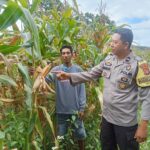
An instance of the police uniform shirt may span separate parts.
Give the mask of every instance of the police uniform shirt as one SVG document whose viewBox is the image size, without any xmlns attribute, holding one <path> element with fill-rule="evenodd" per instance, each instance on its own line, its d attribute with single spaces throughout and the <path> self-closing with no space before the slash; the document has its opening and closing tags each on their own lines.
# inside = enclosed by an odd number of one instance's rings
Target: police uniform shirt
<svg viewBox="0 0 150 150">
<path fill-rule="evenodd" d="M 104 77 L 104 81 L 103 102 L 103 116 L 107 121 L 116 125 L 123 126 L 132 126 L 136 124 L 137 124 L 137 117 L 138 103 L 140 99 L 142 103 L 142 112 L 141 116 L 143 120 L 149 120 L 150 118 L 150 87 L 146 87 L 142 88 L 138 86 L 136 82 L 136 78 L 138 67 L 138 63 L 137 56 L 136 56 L 131 52 L 127 57 L 122 60 L 118 60 L 116 56 L 112 54 L 108 55 L 100 64 L 96 66 L 89 72 L 73 73 L 70 80 L 72 84 L 75 84 L 96 79 L 102 76 Z"/>
</svg>

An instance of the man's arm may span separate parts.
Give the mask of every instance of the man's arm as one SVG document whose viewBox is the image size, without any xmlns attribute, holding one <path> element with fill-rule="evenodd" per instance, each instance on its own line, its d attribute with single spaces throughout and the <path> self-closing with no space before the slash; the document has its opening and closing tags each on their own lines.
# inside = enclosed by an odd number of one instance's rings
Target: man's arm
<svg viewBox="0 0 150 150">
<path fill-rule="evenodd" d="M 79 116 L 82 120 L 84 116 L 84 111 L 86 104 L 86 97 L 85 84 L 83 83 L 78 86 L 79 88 L 78 87 L 79 101 Z"/>
<path fill-rule="evenodd" d="M 70 79 L 71 84 L 74 85 L 79 84 L 77 83 L 82 83 L 96 79 L 98 79 L 102 74 L 103 66 L 103 62 L 101 62 L 101 63 L 93 68 L 92 69 L 91 71 L 87 72 L 70 73 L 66 73 L 62 71 L 52 71 L 52 73 L 56 73 L 57 77 L 59 80 L 63 80 Z"/>
<path fill-rule="evenodd" d="M 148 131 L 148 122 L 150 119 L 150 87 L 143 87 L 139 88 L 139 97 L 142 103 L 141 122 L 140 120 L 139 126 L 136 132 L 135 137 L 139 143 L 143 142 L 147 139 Z"/>
<path fill-rule="evenodd" d="M 51 70 L 47 75 L 45 78 L 45 81 L 48 83 L 54 82 L 56 77 L 56 75 L 50 72 L 56 71 L 57 71 L 57 67 L 55 67 L 51 69 Z"/>
<path fill-rule="evenodd" d="M 91 71 L 85 72 L 76 73 L 72 73 L 70 76 L 70 80 L 72 85 L 75 85 L 79 83 L 83 83 L 89 81 L 95 80 L 99 78 L 100 76 L 101 78 L 103 67 L 103 62 L 100 63 L 100 64 L 91 69 Z"/>
</svg>

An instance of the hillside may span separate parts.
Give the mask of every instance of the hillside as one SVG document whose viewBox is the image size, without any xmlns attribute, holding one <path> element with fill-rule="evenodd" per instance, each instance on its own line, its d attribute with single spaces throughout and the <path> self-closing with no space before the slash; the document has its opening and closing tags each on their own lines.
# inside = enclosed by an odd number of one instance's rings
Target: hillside
<svg viewBox="0 0 150 150">
<path fill-rule="evenodd" d="M 139 50 L 150 51 L 150 47 L 142 46 L 132 46 L 132 50 L 133 49 Z"/>
<path fill-rule="evenodd" d="M 132 50 L 138 55 L 149 62 L 150 64 L 150 47 L 138 46 L 132 46 Z"/>
</svg>

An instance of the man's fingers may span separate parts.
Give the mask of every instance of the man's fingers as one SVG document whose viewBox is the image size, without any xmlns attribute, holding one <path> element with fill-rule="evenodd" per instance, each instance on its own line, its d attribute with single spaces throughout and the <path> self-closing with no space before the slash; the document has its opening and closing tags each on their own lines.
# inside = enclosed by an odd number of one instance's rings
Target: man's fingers
<svg viewBox="0 0 150 150">
<path fill-rule="evenodd" d="M 51 73 L 59 74 L 63 72 L 61 71 L 51 71 Z"/>
<path fill-rule="evenodd" d="M 142 143 L 142 142 L 146 141 L 147 138 L 135 137 L 137 136 L 134 137 L 138 143 Z"/>
</svg>

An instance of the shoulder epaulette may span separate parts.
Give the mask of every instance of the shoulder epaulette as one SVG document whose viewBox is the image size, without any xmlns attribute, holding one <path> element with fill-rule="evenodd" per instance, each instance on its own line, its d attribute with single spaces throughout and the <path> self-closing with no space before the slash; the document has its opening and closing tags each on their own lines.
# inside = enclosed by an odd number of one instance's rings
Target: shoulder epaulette
<svg viewBox="0 0 150 150">
<path fill-rule="evenodd" d="M 143 61 L 143 60 L 140 56 L 136 56 L 134 57 L 136 61 L 137 59 L 138 63 L 139 61 Z"/>
<path fill-rule="evenodd" d="M 148 63 L 144 60 L 139 60 L 138 63 L 138 72 L 136 77 L 136 81 L 138 85 L 138 86 L 143 87 L 145 87 L 150 86 L 150 68 Z"/>
</svg>

